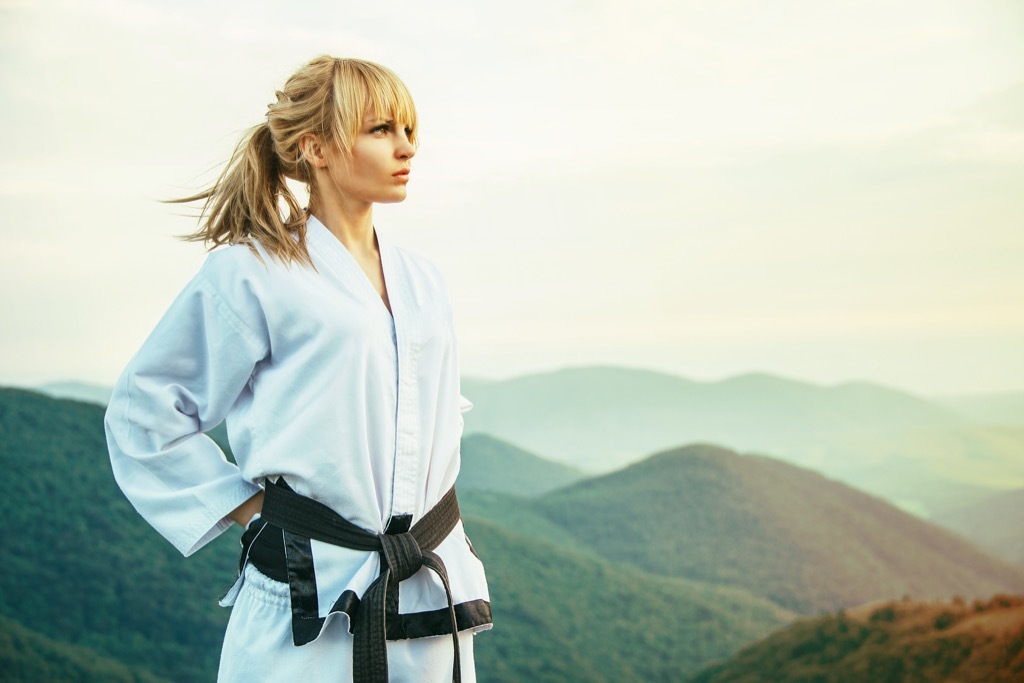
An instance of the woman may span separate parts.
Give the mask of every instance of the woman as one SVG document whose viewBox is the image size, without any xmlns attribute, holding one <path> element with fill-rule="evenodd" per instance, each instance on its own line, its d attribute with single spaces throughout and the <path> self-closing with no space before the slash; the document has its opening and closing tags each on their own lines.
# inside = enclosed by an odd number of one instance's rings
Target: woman
<svg viewBox="0 0 1024 683">
<path fill-rule="evenodd" d="M 139 513 L 187 557 L 236 522 L 246 527 L 238 579 L 221 604 L 234 605 L 221 654 L 220 681 L 475 680 L 471 634 L 491 627 L 490 603 L 483 568 L 463 530 L 452 488 L 459 469 L 462 414 L 473 405 L 460 395 L 458 353 L 446 283 L 435 265 L 390 243 L 372 224 L 373 203 L 403 201 L 417 143 L 416 112 L 408 90 L 390 70 L 369 62 L 321 56 L 290 77 L 263 122 L 243 139 L 223 173 L 209 190 L 181 201 L 205 200 L 199 231 L 189 237 L 219 246 L 171 306 L 117 382 L 105 419 L 114 477 Z M 204 433 L 225 418 L 237 467 Z M 307 184 L 310 194 L 308 210 L 300 209 L 284 178 Z"/>
</svg>

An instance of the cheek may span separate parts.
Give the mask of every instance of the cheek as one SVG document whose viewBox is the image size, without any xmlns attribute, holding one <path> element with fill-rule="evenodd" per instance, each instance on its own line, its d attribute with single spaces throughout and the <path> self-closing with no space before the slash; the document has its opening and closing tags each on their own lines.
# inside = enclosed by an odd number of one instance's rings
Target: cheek
<svg viewBox="0 0 1024 683">
<path fill-rule="evenodd" d="M 368 178 L 373 175 L 375 168 L 372 157 L 365 155 L 353 156 L 350 166 L 350 169 L 354 182 L 358 183 Z"/>
</svg>

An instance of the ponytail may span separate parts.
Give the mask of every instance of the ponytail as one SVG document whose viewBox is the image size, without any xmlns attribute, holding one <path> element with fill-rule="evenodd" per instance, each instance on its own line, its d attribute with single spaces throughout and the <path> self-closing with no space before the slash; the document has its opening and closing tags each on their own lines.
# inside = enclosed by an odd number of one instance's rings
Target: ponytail
<svg viewBox="0 0 1024 683">
<path fill-rule="evenodd" d="M 261 123 L 248 131 L 236 147 L 226 167 L 211 187 L 197 194 L 169 201 L 173 203 L 204 202 L 199 218 L 199 230 L 181 237 L 187 241 L 205 242 L 211 249 L 226 244 L 246 243 L 257 254 L 254 242 L 258 242 L 269 252 L 283 261 L 312 265 L 305 243 L 306 214 L 285 181 L 268 123 Z M 288 214 L 282 217 L 282 201 Z"/>
<path fill-rule="evenodd" d="M 267 121 L 249 130 L 235 149 L 225 169 L 211 187 L 195 195 L 169 201 L 176 203 L 203 201 L 198 230 L 182 237 L 188 241 L 202 241 L 214 248 L 226 244 L 246 243 L 256 254 L 256 243 L 285 263 L 295 262 L 313 266 L 305 243 L 307 213 L 302 209 L 286 183 L 286 177 L 307 184 L 314 198 L 317 192 L 312 171 L 302 155 L 300 142 L 304 136 L 312 134 L 325 144 L 332 144 L 349 154 L 366 110 L 389 114 L 409 125 L 409 140 L 416 144 L 416 110 L 408 90 L 393 72 L 375 63 L 354 59 L 340 59 L 324 55 L 314 59 L 295 72 L 276 95 L 277 101 L 268 106 Z"/>
</svg>

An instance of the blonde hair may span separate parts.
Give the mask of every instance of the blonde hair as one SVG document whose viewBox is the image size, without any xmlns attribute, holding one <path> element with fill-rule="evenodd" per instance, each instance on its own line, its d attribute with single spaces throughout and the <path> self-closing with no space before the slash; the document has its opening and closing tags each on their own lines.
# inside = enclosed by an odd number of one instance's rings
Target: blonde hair
<svg viewBox="0 0 1024 683">
<path fill-rule="evenodd" d="M 391 70 L 369 61 L 326 56 L 316 57 L 293 74 L 276 94 L 277 101 L 269 105 L 266 121 L 248 130 L 236 147 L 224 170 L 210 187 L 198 194 L 170 201 L 175 204 L 204 200 L 199 216 L 200 228 L 182 239 L 207 243 L 211 249 L 224 244 L 246 243 L 256 252 L 254 241 L 285 263 L 312 264 L 305 243 L 306 214 L 285 181 L 287 177 L 307 185 L 314 197 L 317 190 L 312 172 L 302 155 L 299 142 L 306 134 L 313 134 L 326 144 L 335 144 L 348 155 L 369 111 L 379 116 L 389 115 L 410 129 L 409 140 L 416 145 L 417 115 L 409 90 Z M 282 216 L 282 203 L 288 210 Z"/>
</svg>

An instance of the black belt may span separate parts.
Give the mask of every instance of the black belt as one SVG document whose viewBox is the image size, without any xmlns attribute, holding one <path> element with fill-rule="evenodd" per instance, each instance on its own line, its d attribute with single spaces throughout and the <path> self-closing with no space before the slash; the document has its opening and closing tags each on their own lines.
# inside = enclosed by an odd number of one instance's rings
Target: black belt
<svg viewBox="0 0 1024 683">
<path fill-rule="evenodd" d="M 362 596 L 352 625 L 354 682 L 388 683 L 386 616 L 398 614 L 398 584 L 425 566 L 438 575 L 445 589 L 454 646 L 453 682 L 461 683 L 461 674 L 457 620 L 447 572 L 442 560 L 433 550 L 449 535 L 461 518 L 454 488 L 450 489 L 435 506 L 407 531 L 400 533 L 390 531 L 380 534 L 358 527 L 320 502 L 293 492 L 280 477 L 277 483 L 267 485 L 260 519 L 243 534 L 240 570 L 247 559 L 265 574 L 278 580 L 286 579 L 290 589 L 293 641 L 296 646 L 304 645 L 318 636 L 325 620 L 320 617 L 310 541 L 316 540 L 351 549 L 380 552 L 382 571 Z M 273 527 L 283 530 L 284 567 L 282 572 L 279 552 L 267 551 L 268 546 L 253 542 Z"/>
</svg>

